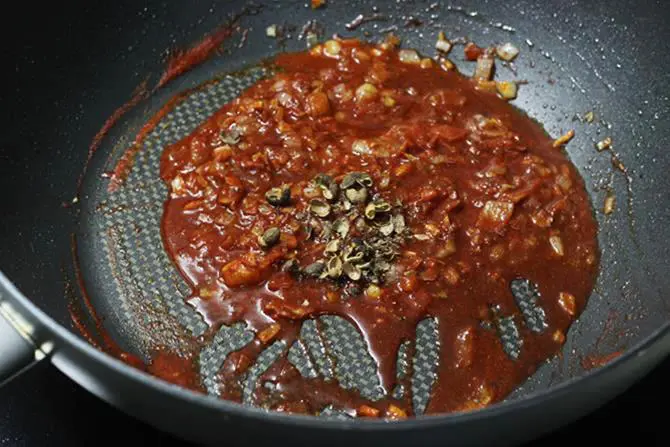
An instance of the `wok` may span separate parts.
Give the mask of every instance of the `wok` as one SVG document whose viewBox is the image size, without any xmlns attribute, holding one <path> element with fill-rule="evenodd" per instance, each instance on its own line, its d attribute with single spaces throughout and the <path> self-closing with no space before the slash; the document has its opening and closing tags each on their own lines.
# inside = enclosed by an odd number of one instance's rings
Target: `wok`
<svg viewBox="0 0 670 447">
<path fill-rule="evenodd" d="M 2 96 L 2 138 L 0 162 L 3 197 L 3 223 L 0 240 L 0 383 L 37 361 L 48 361 L 93 394 L 151 425 L 190 440 L 207 443 L 342 443 L 495 445 L 512 444 L 536 437 L 590 412 L 630 386 L 670 352 L 670 311 L 667 239 L 661 234 L 670 222 L 667 166 L 670 131 L 667 120 L 670 55 L 669 32 L 665 19 L 670 10 L 664 3 L 611 1 L 584 2 L 532 1 L 441 3 L 413 1 L 386 3 L 331 0 L 315 11 L 302 2 L 270 2 L 259 6 L 241 2 L 189 2 L 125 1 L 103 4 L 45 6 L 39 15 L 26 11 L 8 43 L 7 67 L 11 77 Z M 75 327 L 73 316 L 96 337 L 95 319 L 86 318 L 89 304 L 103 320 L 104 332 L 124 349 L 142 356 L 152 342 L 181 344 L 180 333 L 198 334 L 203 325 L 178 298 L 184 287 L 170 282 L 174 272 L 164 263 L 156 221 L 161 209 L 159 179 L 151 167 L 151 150 L 139 156 L 144 169 L 131 174 L 121 202 L 108 195 L 106 176 L 145 122 L 172 97 L 217 76 L 225 91 L 215 98 L 196 96 L 193 108 L 173 113 L 167 126 L 183 134 L 245 86 L 243 78 L 224 75 L 242 70 L 279 51 L 302 49 L 301 26 L 315 19 L 324 33 L 380 39 L 381 29 L 393 26 L 405 45 L 431 54 L 438 30 L 481 43 L 512 41 L 523 50 L 515 68 L 526 81 L 515 104 L 556 136 L 573 127 L 577 134 L 566 150 L 583 177 L 597 212 L 602 260 L 597 285 L 584 313 L 570 330 L 562 355 L 548 362 L 504 402 L 469 413 L 417 417 L 403 422 L 363 421 L 278 414 L 201 395 L 155 378 L 94 347 Z M 109 117 L 132 98 L 139 84 L 156 85 L 171 53 L 187 48 L 234 20 L 234 32 L 211 57 L 138 100 L 100 138 L 98 147 L 91 143 Z M 268 39 L 264 29 L 276 23 L 291 31 L 287 40 Z M 606 216 L 601 209 L 608 193 L 616 196 L 616 211 Z M 597 152 L 593 145 L 609 135 L 614 143 L 610 151 Z M 359 14 L 377 18 L 352 29 L 345 27 Z M 110 227 L 129 231 L 116 240 L 108 235 Z M 219 350 L 200 362 L 222 362 Z M 582 118 L 591 110 L 596 118 L 591 124 Z M 233 337 L 223 334 L 218 341 L 221 346 Z M 466 73 L 473 67 L 456 62 Z"/>
</svg>

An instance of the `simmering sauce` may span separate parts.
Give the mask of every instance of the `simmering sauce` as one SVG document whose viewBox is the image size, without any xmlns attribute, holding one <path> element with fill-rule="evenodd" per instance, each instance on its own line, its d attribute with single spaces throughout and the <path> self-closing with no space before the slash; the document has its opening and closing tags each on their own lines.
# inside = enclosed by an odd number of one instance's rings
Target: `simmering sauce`
<svg viewBox="0 0 670 447">
<path fill-rule="evenodd" d="M 359 328 L 378 367 L 380 383 L 389 396 L 396 385 L 396 355 L 401 342 L 414 339 L 417 322 L 429 317 L 436 318 L 439 334 L 439 365 L 427 413 L 473 410 L 500 400 L 531 374 L 540 363 L 560 351 L 568 327 L 583 308 L 593 286 L 598 264 L 596 225 L 584 185 L 573 165 L 539 126 L 496 95 L 478 90 L 472 80 L 384 44 L 375 47 L 351 39 L 326 42 L 306 52 L 279 55 L 274 61 L 279 73 L 254 85 L 209 118 L 190 135 L 165 150 L 161 162 L 161 176 L 170 189 L 161 226 L 166 249 L 193 291 L 188 300 L 212 327 L 243 321 L 257 334 L 253 342 L 228 357 L 221 370 L 223 399 L 241 400 L 240 378 L 265 348 L 277 340 L 295 343 L 302 321 L 326 314 L 342 316 Z M 274 382 L 273 390 L 260 385 L 252 395 L 256 404 L 280 411 L 317 413 L 328 403 L 358 416 L 400 418 L 412 415 L 411 396 L 370 401 L 323 379 L 304 379 L 284 357 L 271 366 L 258 382 Z M 527 321 L 509 286 L 520 277 L 537 285 L 534 326 Z M 516 352 L 503 349 L 498 330 L 501 320 L 512 317 L 521 341 Z"/>
</svg>

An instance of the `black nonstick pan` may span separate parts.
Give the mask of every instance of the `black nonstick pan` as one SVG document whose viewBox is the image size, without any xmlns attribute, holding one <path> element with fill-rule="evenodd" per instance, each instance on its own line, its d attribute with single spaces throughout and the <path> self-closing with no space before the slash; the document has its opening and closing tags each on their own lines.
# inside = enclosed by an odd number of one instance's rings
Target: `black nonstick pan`
<svg viewBox="0 0 670 447">
<path fill-rule="evenodd" d="M 359 2 L 331 0 L 317 10 L 302 2 L 272 2 L 252 5 L 244 2 L 117 2 L 101 5 L 59 5 L 18 16 L 4 59 L 9 78 L 1 95 L 3 132 L 0 147 L 0 181 L 3 197 L 0 260 L 0 383 L 39 360 L 48 361 L 92 393 L 151 425 L 189 440 L 207 443 L 258 444 L 266 443 L 335 444 L 350 442 L 379 444 L 472 445 L 515 444 L 540 435 L 592 411 L 643 376 L 670 352 L 670 320 L 668 242 L 663 233 L 670 222 L 667 174 L 670 44 L 666 20 L 670 8 L 662 3 L 610 1 L 584 2 Z M 162 147 L 183 136 L 263 74 L 257 63 L 278 52 L 305 49 L 305 26 L 325 37 L 337 34 L 379 41 L 390 28 L 403 39 L 403 45 L 431 54 L 439 30 L 483 44 L 512 41 L 522 50 L 515 67 L 518 78 L 525 80 L 515 104 L 556 136 L 575 128 L 576 136 L 565 149 L 583 177 L 597 213 L 602 260 L 596 287 L 585 311 L 570 329 L 562 355 L 549 361 L 502 403 L 469 413 L 418 417 L 395 422 L 348 419 L 332 411 L 319 418 L 274 413 L 196 393 L 154 377 L 128 365 L 103 348 L 111 344 L 143 358 L 156 344 L 182 351 L 208 327 L 182 299 L 189 292 L 163 250 L 158 226 L 166 193 L 156 171 Z M 109 174 L 146 122 L 172 98 L 215 78 L 219 81 L 190 92 L 145 139 L 122 188 L 109 192 Z M 217 373 L 225 357 L 249 336 L 241 327 L 223 328 L 199 354 L 198 373 L 207 391 L 215 392 Z M 216 49 L 168 82 L 160 82 L 171 53 L 193 47 L 205 37 L 217 38 Z M 355 352 L 361 340 L 345 323 L 325 316 L 329 335 Z M 364 389 L 369 372 L 365 356 L 339 352 L 355 369 L 346 373 L 352 383 Z M 286 31 L 284 39 L 270 39 L 265 32 L 273 24 Z M 269 349 L 248 379 L 274 361 Z M 595 144 L 609 136 L 614 143 L 610 149 L 597 152 Z M 431 330 L 427 322 L 417 333 L 429 347 Z M 605 198 L 616 196 L 615 212 L 603 213 Z M 428 366 L 438 360 L 429 349 L 419 352 Z M 466 73 L 473 67 L 455 58 L 457 65 Z"/>
</svg>

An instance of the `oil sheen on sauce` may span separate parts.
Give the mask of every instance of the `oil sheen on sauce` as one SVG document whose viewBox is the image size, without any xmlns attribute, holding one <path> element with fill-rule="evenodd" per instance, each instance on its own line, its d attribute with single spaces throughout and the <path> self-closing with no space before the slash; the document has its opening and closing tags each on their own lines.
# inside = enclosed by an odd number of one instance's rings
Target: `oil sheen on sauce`
<svg viewBox="0 0 670 447">
<path fill-rule="evenodd" d="M 561 149 L 557 149 L 541 127 L 495 95 L 477 90 L 472 81 L 457 73 L 400 53 L 391 45 L 370 46 L 350 39 L 321 44 L 306 52 L 279 55 L 274 61 L 279 73 L 252 86 L 199 126 L 192 134 L 163 151 L 160 175 L 169 188 L 161 227 L 165 248 L 193 291 L 187 299 L 213 329 L 243 321 L 257 334 L 253 342 L 228 356 L 220 371 L 222 398 L 241 401 L 241 377 L 266 347 L 282 339 L 288 348 L 297 341 L 302 322 L 326 314 L 342 316 L 359 328 L 378 367 L 379 381 L 389 397 L 396 384 L 396 356 L 401 343 L 414 340 L 417 322 L 434 317 L 439 331 L 439 366 L 426 413 L 473 410 L 503 399 L 544 361 L 560 351 L 568 326 L 582 310 L 594 284 L 598 260 L 596 224 L 583 182 Z M 253 395 L 254 404 L 281 411 L 316 414 L 329 403 L 357 416 L 399 418 L 412 416 L 411 395 L 370 401 L 330 380 L 303 378 L 283 355 L 263 374 Z M 526 323 L 509 284 L 520 277 L 536 283 L 544 326 L 535 331 Z M 522 342 L 516 354 L 505 353 L 496 328 L 501 318 L 514 319 Z M 274 383 L 273 390 L 261 385 L 267 381 Z"/>
</svg>

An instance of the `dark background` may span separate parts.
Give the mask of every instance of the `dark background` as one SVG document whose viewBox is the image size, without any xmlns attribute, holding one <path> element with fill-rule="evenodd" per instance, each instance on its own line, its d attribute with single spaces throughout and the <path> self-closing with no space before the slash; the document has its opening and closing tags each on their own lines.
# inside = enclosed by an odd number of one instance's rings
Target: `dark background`
<svg viewBox="0 0 670 447">
<path fill-rule="evenodd" d="M 47 363 L 41 363 L 0 390 L 0 446 L 88 446 L 103 440 L 112 445 L 122 445 L 131 441 L 141 445 L 183 446 L 187 445 L 144 424 L 123 414 L 82 389 Z M 584 442 L 594 445 L 606 446 L 621 442 L 625 436 L 627 446 L 632 439 L 639 447 L 668 445 L 667 414 L 667 403 L 670 398 L 670 387 L 667 382 L 670 375 L 670 359 L 667 359 L 646 378 L 613 401 L 585 418 L 556 432 L 528 444 L 524 447 L 555 445 L 569 446 Z M 281 439 L 274 439 L 275 445 L 282 445 Z"/>
</svg>

